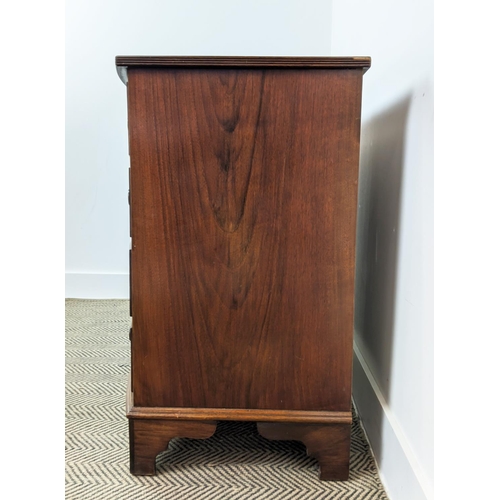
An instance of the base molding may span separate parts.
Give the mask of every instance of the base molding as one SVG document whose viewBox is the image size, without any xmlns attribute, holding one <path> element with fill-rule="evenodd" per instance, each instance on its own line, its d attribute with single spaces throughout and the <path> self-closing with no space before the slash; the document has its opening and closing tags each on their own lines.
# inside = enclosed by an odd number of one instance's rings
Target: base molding
<svg viewBox="0 0 500 500">
<path fill-rule="evenodd" d="M 134 406 L 130 382 L 127 393 L 127 417 L 129 421 L 130 456 L 130 470 L 133 475 L 155 475 L 156 456 L 167 448 L 170 440 L 176 437 L 203 439 L 211 437 L 216 430 L 217 420 L 250 421 L 256 422 L 258 431 L 264 438 L 272 440 L 295 440 L 305 443 L 309 455 L 317 459 L 320 465 L 320 480 L 347 480 L 349 475 L 349 459 L 352 412 L 250 409 L 214 408 L 184 408 L 140 407 Z"/>
<path fill-rule="evenodd" d="M 205 421 L 222 420 L 268 422 L 310 423 L 325 424 L 352 424 L 352 415 L 351 411 L 342 412 L 328 411 L 279 410 L 257 409 L 213 408 L 153 407 L 146 407 L 134 406 L 133 393 L 129 382 L 127 394 L 127 418 L 132 419 L 177 420 L 188 420 Z"/>
<path fill-rule="evenodd" d="M 405 435 L 370 370 L 369 365 L 363 354 L 362 347 L 356 341 L 354 345 L 353 376 L 353 396 L 360 419 L 363 428 L 377 464 L 381 480 L 390 498 L 409 500 L 431 500 L 433 496 L 432 485 L 425 475 Z"/>
<path fill-rule="evenodd" d="M 352 416 L 351 412 L 337 412 L 282 410 L 242 409 L 212 408 L 175 408 L 149 407 L 131 407 L 127 412 L 128 419 L 155 420 L 193 420 L 200 421 L 221 420 L 244 421 L 267 422 L 278 422 L 320 424 L 342 424 L 351 425 L 352 421 Z"/>
</svg>

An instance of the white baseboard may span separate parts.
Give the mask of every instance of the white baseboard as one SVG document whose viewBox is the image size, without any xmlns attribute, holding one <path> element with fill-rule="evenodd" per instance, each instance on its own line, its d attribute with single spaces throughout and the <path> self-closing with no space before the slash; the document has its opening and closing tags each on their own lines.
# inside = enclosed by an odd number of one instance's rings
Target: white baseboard
<svg viewBox="0 0 500 500">
<path fill-rule="evenodd" d="M 353 347 L 355 353 L 353 367 L 353 396 L 359 415 L 377 464 L 382 482 L 390 499 L 395 500 L 433 500 L 433 491 L 424 474 L 398 422 L 382 394 L 356 342 Z"/>
<path fill-rule="evenodd" d="M 129 274 L 103 274 L 81 273 L 66 273 L 66 289 L 65 294 L 66 298 L 104 299 L 129 299 Z"/>
</svg>

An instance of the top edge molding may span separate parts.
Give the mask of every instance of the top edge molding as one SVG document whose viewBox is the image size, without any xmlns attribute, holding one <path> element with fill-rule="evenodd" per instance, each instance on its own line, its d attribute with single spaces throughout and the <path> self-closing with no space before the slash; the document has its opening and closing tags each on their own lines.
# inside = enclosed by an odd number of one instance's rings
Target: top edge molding
<svg viewBox="0 0 500 500">
<path fill-rule="evenodd" d="M 126 66 L 130 67 L 134 66 L 181 67 L 185 66 L 194 67 L 265 67 L 288 68 L 357 68 L 367 70 L 371 65 L 371 57 L 305 57 L 285 56 L 275 57 L 253 56 L 116 56 L 116 66 Z"/>
<path fill-rule="evenodd" d="M 291 69 L 295 68 L 310 69 L 361 69 L 364 73 L 371 67 L 371 57 L 308 57 L 286 56 L 273 57 L 261 56 L 116 56 L 115 61 L 118 74 L 123 83 L 127 84 L 128 79 L 127 72 L 128 68 L 177 68 L 182 67 L 197 68 L 272 68 Z"/>
</svg>

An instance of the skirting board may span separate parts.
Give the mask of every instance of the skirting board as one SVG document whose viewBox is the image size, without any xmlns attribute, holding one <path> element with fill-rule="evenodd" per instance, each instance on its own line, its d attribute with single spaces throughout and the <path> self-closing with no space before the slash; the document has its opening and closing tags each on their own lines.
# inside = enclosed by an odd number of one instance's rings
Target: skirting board
<svg viewBox="0 0 500 500">
<path fill-rule="evenodd" d="M 81 273 L 66 273 L 66 283 L 65 298 L 96 299 L 129 299 L 129 274 L 103 274 Z"/>
<path fill-rule="evenodd" d="M 390 499 L 395 500 L 433 500 L 433 489 L 427 482 L 421 471 L 418 463 L 399 425 L 371 373 L 365 360 L 356 343 L 353 348 L 355 353 L 353 367 L 353 398 L 360 417 L 361 424 L 365 431 L 379 470 L 380 477 Z"/>
</svg>

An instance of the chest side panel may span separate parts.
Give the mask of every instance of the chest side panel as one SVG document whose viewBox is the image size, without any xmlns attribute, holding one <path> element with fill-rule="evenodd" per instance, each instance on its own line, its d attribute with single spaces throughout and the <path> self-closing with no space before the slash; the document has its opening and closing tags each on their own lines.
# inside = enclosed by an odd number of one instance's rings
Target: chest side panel
<svg viewBox="0 0 500 500">
<path fill-rule="evenodd" d="M 131 161 L 133 341 L 132 353 L 134 400 L 137 406 L 253 408 L 350 411 L 355 235 L 358 166 L 361 70 L 202 69 L 133 69 L 129 71 L 129 125 Z"/>
</svg>

